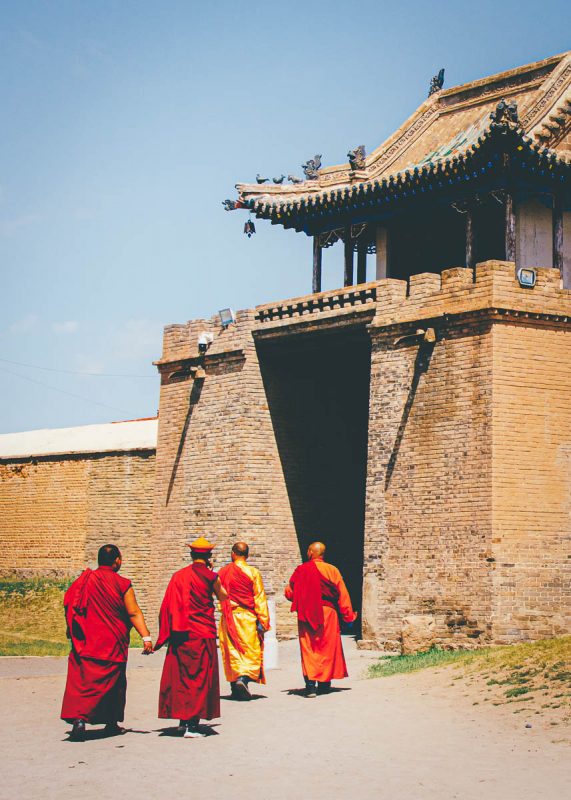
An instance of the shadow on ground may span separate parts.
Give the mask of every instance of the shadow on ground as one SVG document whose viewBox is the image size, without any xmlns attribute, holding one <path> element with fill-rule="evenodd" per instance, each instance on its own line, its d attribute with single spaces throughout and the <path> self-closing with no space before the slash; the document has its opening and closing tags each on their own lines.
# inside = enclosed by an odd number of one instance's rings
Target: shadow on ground
<svg viewBox="0 0 571 800">
<path fill-rule="evenodd" d="M 158 733 L 160 737 L 165 737 L 184 738 L 180 730 L 179 732 L 178 726 L 170 726 L 172 727 L 157 729 L 152 732 Z M 206 736 L 218 736 L 219 734 L 214 728 L 218 727 L 218 725 L 199 725 L 198 730 Z"/>
<path fill-rule="evenodd" d="M 351 691 L 351 687 L 332 687 L 326 691 L 317 693 L 318 696 L 324 696 L 329 694 L 333 694 L 341 692 Z M 306 697 L 306 687 L 301 688 L 281 690 L 281 692 L 286 694 L 295 696 Z"/>
</svg>

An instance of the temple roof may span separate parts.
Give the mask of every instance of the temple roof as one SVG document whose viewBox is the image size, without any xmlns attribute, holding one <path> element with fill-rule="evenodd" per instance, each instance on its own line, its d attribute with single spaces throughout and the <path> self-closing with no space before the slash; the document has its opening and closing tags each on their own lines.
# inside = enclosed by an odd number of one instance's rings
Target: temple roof
<svg viewBox="0 0 571 800">
<path fill-rule="evenodd" d="M 327 222 L 317 224 L 316 216 L 358 203 L 398 187 L 420 185 L 423 179 L 474 168 L 480 151 L 490 150 L 493 140 L 506 142 L 505 133 L 522 157 L 533 155 L 536 164 L 557 164 L 564 169 L 571 163 L 571 51 L 553 57 L 449 89 L 442 89 L 431 94 L 398 130 L 370 154 L 361 159 L 358 151 L 352 162 L 315 170 L 312 179 L 293 184 L 237 184 L 238 200 L 230 202 L 230 208 L 247 208 L 262 218 L 309 233 L 312 226 L 327 229 Z"/>
</svg>

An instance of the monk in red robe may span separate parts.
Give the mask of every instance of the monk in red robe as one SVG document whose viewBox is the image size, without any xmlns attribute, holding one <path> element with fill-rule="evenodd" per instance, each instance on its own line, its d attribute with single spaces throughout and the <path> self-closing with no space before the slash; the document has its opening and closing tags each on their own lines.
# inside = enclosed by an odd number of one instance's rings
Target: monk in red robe
<svg viewBox="0 0 571 800">
<path fill-rule="evenodd" d="M 66 685 L 60 718 L 73 725 L 69 738 L 79 741 L 85 740 L 85 724 L 105 724 L 107 734 L 112 735 L 125 732 L 117 723 L 123 721 L 126 696 L 126 671 L 130 629 L 134 626 L 144 640 L 144 655 L 153 651 L 151 638 L 142 613 L 137 603 L 131 581 L 118 574 L 122 561 L 121 553 L 115 545 L 108 544 L 101 547 L 98 554 L 98 568 L 94 571 L 87 569 L 71 584 L 64 597 L 64 603 L 68 636 L 71 641 Z"/>
<path fill-rule="evenodd" d="M 332 679 L 341 679 L 348 675 L 341 642 L 339 616 L 345 623 L 353 623 L 358 614 L 353 611 L 350 598 L 341 574 L 337 568 L 324 561 L 325 545 L 320 542 L 313 542 L 307 550 L 307 562 L 296 568 L 285 591 L 286 598 L 292 602 L 292 612 L 297 612 L 302 668 L 306 686 L 305 693 L 307 697 L 315 697 L 317 693 L 327 693 L 330 689 Z"/>
<path fill-rule="evenodd" d="M 203 536 L 190 544 L 192 564 L 176 572 L 170 580 L 160 610 L 160 630 L 155 650 L 169 642 L 161 677 L 158 716 L 163 719 L 179 719 L 179 729 L 187 739 L 206 735 L 199 727 L 200 718 L 211 719 L 220 717 L 220 692 L 213 595 L 222 603 L 228 598 L 216 572 L 212 571 L 210 558 L 213 547 Z"/>
</svg>

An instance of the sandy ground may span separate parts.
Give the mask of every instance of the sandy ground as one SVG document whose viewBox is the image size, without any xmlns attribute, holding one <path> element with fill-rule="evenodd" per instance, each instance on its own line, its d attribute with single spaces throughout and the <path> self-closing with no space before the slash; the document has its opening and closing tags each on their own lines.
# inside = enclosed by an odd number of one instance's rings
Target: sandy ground
<svg viewBox="0 0 571 800">
<path fill-rule="evenodd" d="M 337 684 L 339 691 L 310 700 L 289 692 L 302 686 L 297 642 L 280 643 L 280 669 L 269 672 L 269 685 L 259 688 L 259 698 L 245 704 L 223 698 L 221 719 L 213 722 L 210 736 L 195 741 L 174 737 L 155 715 L 162 654 L 146 658 L 131 651 L 126 723 L 132 730 L 124 736 L 76 743 L 67 741 L 68 726 L 58 718 L 65 677 L 65 658 L 0 658 L 2 780 L 0 797 L 12 800 L 87 798 L 209 798 L 229 800 L 302 800 L 373 798 L 392 800 L 528 800 L 559 800 L 571 796 L 571 751 L 568 732 L 505 708 L 474 704 L 478 691 L 459 681 L 452 685 L 449 669 L 371 680 L 362 677 L 374 654 L 357 651 L 352 640 L 343 638 L 351 677 Z M 229 694 L 223 681 L 223 696 Z"/>
</svg>

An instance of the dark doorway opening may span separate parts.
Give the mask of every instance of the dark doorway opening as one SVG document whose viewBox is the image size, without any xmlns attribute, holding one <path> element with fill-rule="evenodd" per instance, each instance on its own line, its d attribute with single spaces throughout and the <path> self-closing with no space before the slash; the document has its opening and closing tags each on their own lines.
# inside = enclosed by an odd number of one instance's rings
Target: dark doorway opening
<svg viewBox="0 0 571 800">
<path fill-rule="evenodd" d="M 414 214 L 402 214 L 391 221 L 389 228 L 389 268 L 391 278 L 406 279 L 412 274 L 427 272 L 439 273 L 446 268 L 465 266 L 466 236 L 466 223 L 465 216 L 459 213 L 449 205 L 425 206 Z"/>
<path fill-rule="evenodd" d="M 326 559 L 341 570 L 356 609 L 361 610 L 370 375 L 370 338 L 363 326 L 329 333 L 291 335 L 259 342 L 257 346 L 263 380 L 300 549 L 304 557 L 309 542 L 323 540 L 327 547 Z"/>
<path fill-rule="evenodd" d="M 493 259 L 505 260 L 505 206 L 492 196 L 488 194 L 474 210 L 475 252 L 475 261 L 480 262 Z"/>
</svg>

